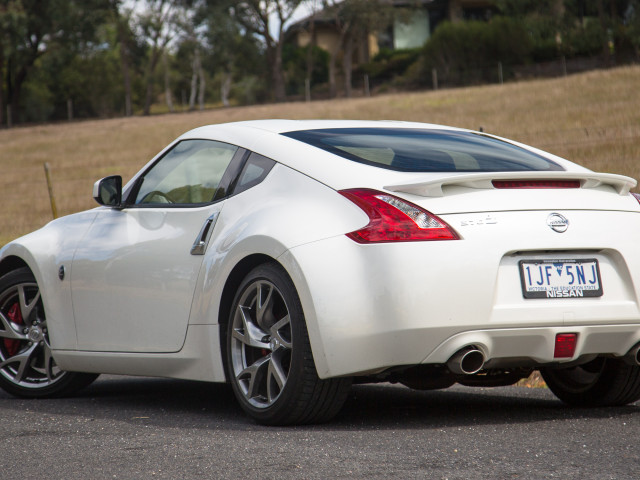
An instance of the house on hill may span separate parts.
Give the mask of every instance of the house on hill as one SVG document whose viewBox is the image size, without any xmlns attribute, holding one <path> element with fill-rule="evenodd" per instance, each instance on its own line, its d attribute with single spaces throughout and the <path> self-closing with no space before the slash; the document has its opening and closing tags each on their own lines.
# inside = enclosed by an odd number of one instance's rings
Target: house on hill
<svg viewBox="0 0 640 480">
<path fill-rule="evenodd" d="M 440 22 L 447 20 L 455 22 L 465 20 L 488 20 L 496 10 L 493 0 L 388 0 L 394 8 L 407 10 L 403 15 L 398 15 L 384 31 L 363 33 L 356 38 L 353 46 L 354 64 L 365 63 L 383 48 L 396 50 L 420 47 L 427 41 Z M 338 5 L 315 13 L 291 25 L 287 32 L 288 39 L 300 47 L 306 47 L 315 36 L 315 44 L 333 55 L 337 55 L 344 47 L 343 43 L 344 33 L 340 31 L 339 18 L 340 3 Z"/>
</svg>

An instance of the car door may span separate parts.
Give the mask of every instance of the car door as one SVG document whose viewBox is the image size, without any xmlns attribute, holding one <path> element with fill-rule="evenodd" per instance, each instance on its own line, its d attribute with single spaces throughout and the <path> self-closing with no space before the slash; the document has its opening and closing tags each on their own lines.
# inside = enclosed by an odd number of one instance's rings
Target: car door
<svg viewBox="0 0 640 480">
<path fill-rule="evenodd" d="M 224 202 L 225 194 L 246 152 L 232 145 L 206 140 L 183 140 L 177 144 L 143 174 L 136 182 L 122 209 L 110 208 L 101 210 L 74 255 L 71 272 L 72 297 L 78 349 L 93 351 L 141 352 L 174 352 L 180 349 L 184 341 L 195 287 L 204 252 Z"/>
</svg>

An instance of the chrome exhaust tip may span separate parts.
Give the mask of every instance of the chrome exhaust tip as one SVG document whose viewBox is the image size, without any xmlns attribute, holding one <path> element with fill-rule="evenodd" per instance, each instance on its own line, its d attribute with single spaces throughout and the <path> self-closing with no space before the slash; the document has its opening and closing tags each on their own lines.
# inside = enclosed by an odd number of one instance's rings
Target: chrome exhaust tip
<svg viewBox="0 0 640 480">
<path fill-rule="evenodd" d="M 483 353 L 475 347 L 467 347 L 460 350 L 449 359 L 446 365 L 452 373 L 457 374 L 472 375 L 482 370 L 485 362 L 485 358 Z"/>
</svg>

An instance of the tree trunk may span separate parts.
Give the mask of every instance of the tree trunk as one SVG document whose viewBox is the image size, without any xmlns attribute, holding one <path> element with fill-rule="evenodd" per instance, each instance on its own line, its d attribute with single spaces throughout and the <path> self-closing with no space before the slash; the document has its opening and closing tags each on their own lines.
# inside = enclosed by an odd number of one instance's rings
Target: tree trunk
<svg viewBox="0 0 640 480">
<path fill-rule="evenodd" d="M 123 85 L 125 93 L 125 116 L 132 116 L 132 96 L 130 72 L 130 65 L 128 45 L 126 35 L 124 32 L 124 27 L 119 26 L 118 29 L 120 40 L 120 60 L 123 79 Z"/>
<path fill-rule="evenodd" d="M 158 48 L 153 51 L 147 71 L 146 80 L 146 88 L 145 103 L 143 113 L 145 115 L 149 115 L 151 106 L 153 102 L 153 86 L 154 80 L 153 78 L 158 61 L 161 53 L 163 52 Z"/>
<path fill-rule="evenodd" d="M 285 81 L 284 78 L 282 62 L 282 41 L 280 40 L 272 47 L 273 51 L 271 57 L 273 61 L 271 66 L 272 70 L 272 76 L 274 93 L 276 102 L 282 102 L 286 101 Z"/>
<path fill-rule="evenodd" d="M 314 16 L 312 16 L 310 22 L 309 32 L 310 36 L 310 40 L 307 46 L 306 59 L 306 78 L 311 82 L 314 69 L 314 60 L 315 48 L 317 44 L 317 35 L 316 33 Z"/>
<path fill-rule="evenodd" d="M 129 117 L 133 115 L 132 102 L 132 95 L 130 73 L 128 56 L 125 61 L 124 57 L 121 61 L 121 66 L 123 74 L 123 81 L 125 93 L 125 116 Z"/>
<path fill-rule="evenodd" d="M 230 72 L 224 72 L 224 79 L 221 86 L 221 100 L 224 107 L 230 107 L 229 100 L 229 95 L 231 88 L 231 84 L 232 76 Z"/>
<path fill-rule="evenodd" d="M 10 100 L 12 123 L 16 124 L 21 120 L 19 114 L 20 99 L 21 95 L 22 86 L 27 76 L 27 68 L 23 66 L 19 71 L 16 76 L 13 82 L 12 87 L 11 93 Z M 10 75 L 10 72 L 7 74 Z"/>
<path fill-rule="evenodd" d="M 188 110 L 192 112 L 195 108 L 195 104 L 197 92 L 198 73 L 200 68 L 200 53 L 197 47 L 194 52 L 194 57 L 192 65 L 192 76 L 190 90 L 189 105 Z"/>
<path fill-rule="evenodd" d="M 336 81 L 336 52 L 331 50 L 329 58 L 328 72 L 329 80 L 329 86 L 330 98 L 335 98 L 337 94 Z"/>
<path fill-rule="evenodd" d="M 0 129 L 4 123 L 5 105 L 5 101 L 4 80 L 4 73 L 5 69 L 3 49 L 1 42 L 0 43 Z"/>
<path fill-rule="evenodd" d="M 165 51 L 163 55 L 164 78 L 165 94 L 165 98 L 168 109 L 170 113 L 174 113 L 174 108 L 173 104 L 171 91 L 170 84 L 169 72 L 167 51 Z"/>
<path fill-rule="evenodd" d="M 204 110 L 205 104 L 204 102 L 205 98 L 205 79 L 204 70 L 202 66 L 202 62 L 200 60 L 199 64 L 198 73 L 199 83 L 198 98 L 199 108 L 201 111 Z"/>
<path fill-rule="evenodd" d="M 345 44 L 343 54 L 343 64 L 345 87 L 345 96 L 349 99 L 352 95 L 352 73 L 353 51 L 353 34 L 348 33 L 345 39 Z"/>
<path fill-rule="evenodd" d="M 130 68 L 129 45 L 127 28 L 126 23 L 126 19 L 120 15 L 119 6 L 120 1 L 113 1 L 112 4 L 113 13 L 117 24 L 117 30 L 118 40 L 120 44 L 119 48 L 120 56 L 120 63 L 123 79 L 123 84 L 125 95 L 125 116 L 132 116 L 132 97 L 130 73 Z"/>
<path fill-rule="evenodd" d="M 611 62 L 609 47 L 609 36 L 607 32 L 607 24 L 603 2 L 603 0 L 597 0 L 597 4 L 599 20 L 602 28 L 605 33 L 605 36 L 603 42 L 603 57 L 608 67 Z"/>
</svg>

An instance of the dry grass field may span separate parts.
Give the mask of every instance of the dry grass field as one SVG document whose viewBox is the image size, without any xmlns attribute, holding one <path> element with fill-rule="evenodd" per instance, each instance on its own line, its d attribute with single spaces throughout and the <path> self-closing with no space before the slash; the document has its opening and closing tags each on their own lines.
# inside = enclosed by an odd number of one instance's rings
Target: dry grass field
<svg viewBox="0 0 640 480">
<path fill-rule="evenodd" d="M 0 130 L 0 245 L 18 236 L 40 227 L 52 219 L 43 167 L 44 162 L 49 162 L 52 171 L 53 187 L 60 215 L 65 215 L 94 206 L 91 191 L 94 181 L 109 174 L 122 174 L 125 181 L 171 140 L 188 129 L 205 124 L 260 118 L 277 118 L 390 119 L 438 123 L 474 129 L 482 127 L 484 131 L 528 143 L 579 163 L 591 169 L 640 177 L 640 67 L 626 67 L 605 71 L 598 71 L 562 78 L 458 89 L 397 94 L 365 98 L 220 109 L 194 113 L 91 121 Z"/>
</svg>

